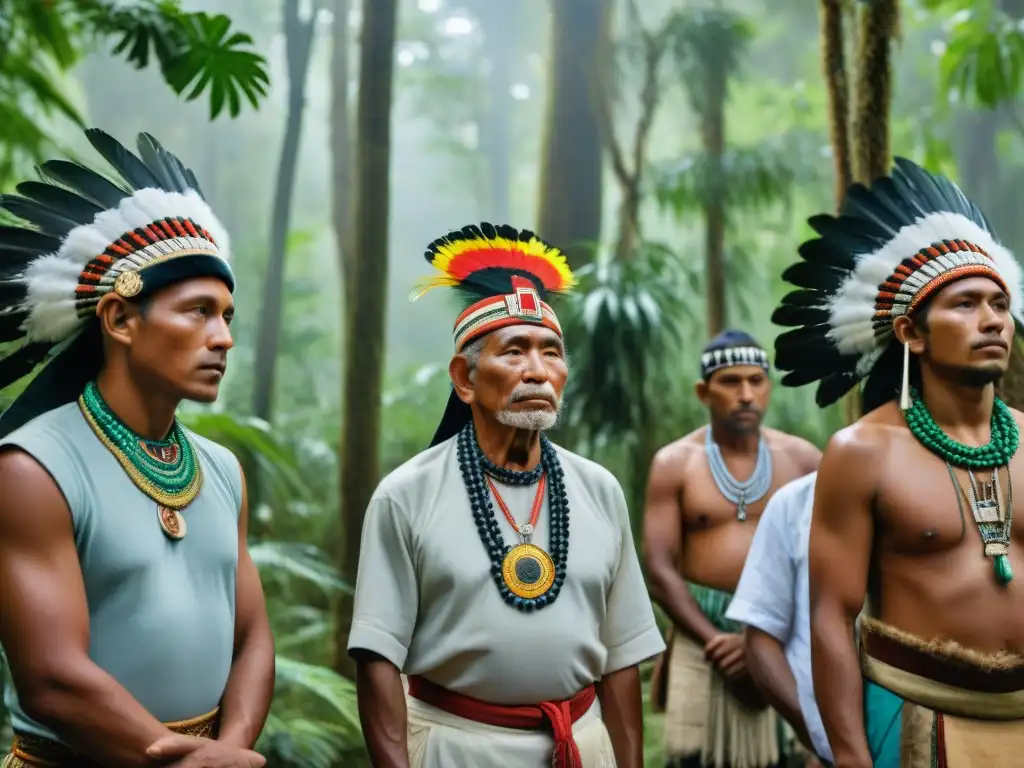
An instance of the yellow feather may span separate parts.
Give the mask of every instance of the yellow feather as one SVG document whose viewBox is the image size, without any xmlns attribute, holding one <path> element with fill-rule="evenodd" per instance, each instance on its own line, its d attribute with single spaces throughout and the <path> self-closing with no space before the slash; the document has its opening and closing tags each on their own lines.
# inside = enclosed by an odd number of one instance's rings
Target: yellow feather
<svg viewBox="0 0 1024 768">
<path fill-rule="evenodd" d="M 417 287 L 410 293 L 409 298 L 410 302 L 414 302 L 433 289 L 440 287 L 454 287 L 459 285 L 460 281 L 447 275 L 440 275 L 422 279 L 417 282 Z"/>
</svg>

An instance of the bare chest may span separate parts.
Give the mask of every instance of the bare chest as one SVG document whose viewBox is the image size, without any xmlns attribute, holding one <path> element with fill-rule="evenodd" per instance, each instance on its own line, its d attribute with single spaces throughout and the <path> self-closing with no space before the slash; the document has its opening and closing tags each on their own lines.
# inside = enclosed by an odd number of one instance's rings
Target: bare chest
<svg viewBox="0 0 1024 768">
<path fill-rule="evenodd" d="M 731 478 L 741 485 L 752 477 L 757 467 L 755 456 L 724 457 L 724 468 L 730 477 L 722 478 L 721 471 L 714 472 L 706 455 L 702 455 L 700 461 L 693 464 L 685 483 L 680 505 L 685 529 L 690 534 L 729 524 L 755 522 L 760 517 L 772 495 L 779 488 L 797 477 L 799 473 L 795 463 L 780 451 L 772 451 L 770 479 L 767 490 L 760 493 L 743 493 L 727 481 Z"/>
<path fill-rule="evenodd" d="M 906 451 L 907 460 L 892 462 L 876 500 L 876 512 L 884 547 L 906 554 L 928 554 L 948 551 L 968 542 L 977 543 L 983 532 L 1008 521 L 1012 541 L 1024 542 L 1024 464 L 1016 457 L 1008 467 L 994 473 L 990 470 L 967 470 L 948 466 L 938 457 L 919 447 L 916 451 Z"/>
</svg>

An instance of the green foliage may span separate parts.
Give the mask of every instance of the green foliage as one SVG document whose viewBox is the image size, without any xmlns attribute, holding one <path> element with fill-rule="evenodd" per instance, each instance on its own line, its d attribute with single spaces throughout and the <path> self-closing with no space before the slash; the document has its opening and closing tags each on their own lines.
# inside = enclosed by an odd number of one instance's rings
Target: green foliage
<svg viewBox="0 0 1024 768">
<path fill-rule="evenodd" d="M 672 375 L 684 337 L 684 321 L 692 321 L 685 298 L 693 293 L 694 281 L 684 268 L 685 262 L 667 246 L 644 242 L 631 259 L 622 261 L 604 258 L 577 271 L 580 284 L 560 313 L 573 368 L 566 400 L 571 404 L 570 423 L 594 439 L 633 432 L 639 425 L 650 423 L 652 411 L 661 401 L 665 380 Z"/>
<path fill-rule="evenodd" d="M 991 109 L 1020 95 L 1022 77 L 1024 77 L 1024 31 L 1019 23 L 1003 12 L 983 3 L 947 0 L 944 4 L 947 13 L 953 5 L 960 5 L 948 24 L 946 45 L 940 61 L 940 77 L 944 88 L 956 97 Z"/>
<path fill-rule="evenodd" d="M 264 59 L 247 48 L 253 43 L 247 34 L 231 31 L 227 16 L 185 12 L 173 0 L 142 0 L 129 4 L 105 0 L 8 0 L 0 21 L 0 132 L 0 186 L 26 162 L 42 157 L 52 139 L 52 121 L 63 118 L 80 127 L 84 122 L 65 76 L 79 61 L 83 53 L 94 40 L 116 39 L 115 52 L 139 69 L 148 66 L 154 58 L 167 85 L 175 91 L 190 100 L 209 91 L 211 118 L 217 118 L 226 104 L 233 117 L 241 113 L 241 93 L 256 108 L 269 82 Z"/>
</svg>

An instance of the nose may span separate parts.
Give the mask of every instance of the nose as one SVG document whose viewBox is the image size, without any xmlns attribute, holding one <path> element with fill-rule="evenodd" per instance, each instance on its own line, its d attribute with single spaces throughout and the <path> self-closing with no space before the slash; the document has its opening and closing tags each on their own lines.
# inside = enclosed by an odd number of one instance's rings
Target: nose
<svg viewBox="0 0 1024 768">
<path fill-rule="evenodd" d="M 749 382 L 744 382 L 740 385 L 739 398 L 740 403 L 744 405 L 748 405 L 752 403 L 754 399 L 754 394 L 753 385 Z"/>
<path fill-rule="evenodd" d="M 524 366 L 522 378 L 524 382 L 542 384 L 548 381 L 548 372 L 541 354 L 535 350 L 526 355 L 526 365 Z"/>
<path fill-rule="evenodd" d="M 983 307 L 980 316 L 979 329 L 984 332 L 992 332 L 1001 333 L 1004 328 L 1006 321 L 1005 315 L 994 309 L 991 305 L 986 303 Z"/>
<path fill-rule="evenodd" d="M 210 332 L 207 343 L 208 349 L 215 351 L 227 351 L 233 348 L 234 344 L 232 335 L 227 321 L 223 318 L 217 318 L 209 324 Z"/>
</svg>

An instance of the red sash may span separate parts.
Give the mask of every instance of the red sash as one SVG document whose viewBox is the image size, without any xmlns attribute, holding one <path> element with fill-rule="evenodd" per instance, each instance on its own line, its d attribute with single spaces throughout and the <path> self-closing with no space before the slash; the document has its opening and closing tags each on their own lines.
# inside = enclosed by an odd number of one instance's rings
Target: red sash
<svg viewBox="0 0 1024 768">
<path fill-rule="evenodd" d="M 410 695 L 423 702 L 458 717 L 487 725 L 525 730 L 538 730 L 548 725 L 553 733 L 555 743 L 552 764 L 555 768 L 583 768 L 581 756 L 573 736 L 572 726 L 592 705 L 597 694 L 594 685 L 587 686 L 570 699 L 561 701 L 544 702 L 534 705 L 509 706 L 489 703 L 451 691 L 418 676 L 409 676 L 408 681 Z"/>
</svg>

